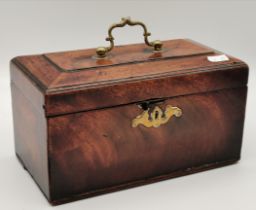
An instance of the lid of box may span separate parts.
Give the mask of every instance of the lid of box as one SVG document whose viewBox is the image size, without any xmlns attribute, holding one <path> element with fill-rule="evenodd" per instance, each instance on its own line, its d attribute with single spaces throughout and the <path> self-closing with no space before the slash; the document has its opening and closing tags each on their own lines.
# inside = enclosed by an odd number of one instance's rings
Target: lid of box
<svg viewBox="0 0 256 210">
<path fill-rule="evenodd" d="M 107 67 L 129 64 L 139 63 L 149 61 L 154 61 L 171 58 L 176 58 L 190 56 L 202 55 L 209 54 L 213 53 L 213 50 L 203 47 L 199 45 L 196 45 L 191 42 L 185 42 L 181 40 L 164 41 L 163 44 L 164 48 L 160 51 L 154 51 L 146 46 L 144 45 L 138 44 L 127 46 L 123 46 L 115 47 L 115 49 L 105 57 L 101 58 L 96 55 L 95 49 L 73 51 L 67 52 L 48 53 L 44 55 L 46 59 L 57 67 L 59 71 L 64 72 L 84 71 L 94 69 L 92 68 Z"/>
<path fill-rule="evenodd" d="M 95 109 L 137 102 L 153 98 L 169 97 L 207 91 L 215 90 L 230 87 L 244 86 L 247 82 L 247 68 L 246 64 L 239 60 L 187 39 L 176 39 L 162 42 L 162 49 L 158 51 L 150 49 L 144 44 L 135 44 L 115 47 L 106 57 L 100 57 L 96 55 L 95 49 L 80 50 L 74 51 L 52 53 L 48 53 L 40 55 L 24 56 L 14 58 L 12 62 L 25 72 L 41 91 L 46 95 L 45 100 L 46 115 L 51 116 Z"/>
</svg>

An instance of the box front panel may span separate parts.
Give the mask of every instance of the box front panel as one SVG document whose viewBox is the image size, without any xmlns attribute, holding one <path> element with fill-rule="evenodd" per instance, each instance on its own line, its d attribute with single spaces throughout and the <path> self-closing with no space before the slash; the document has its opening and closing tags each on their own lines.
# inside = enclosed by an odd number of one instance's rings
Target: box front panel
<svg viewBox="0 0 256 210">
<path fill-rule="evenodd" d="M 246 93 L 247 89 L 244 87 L 178 97 L 168 99 L 162 103 L 153 105 L 149 112 L 150 123 L 155 116 L 158 120 L 160 115 L 165 119 L 168 105 L 178 107 L 182 112 L 181 116 L 175 114 L 166 120 L 153 126 L 145 120 L 134 124 L 134 119 L 143 113 L 143 109 L 134 104 L 92 111 L 53 117 L 48 119 L 50 175 L 51 195 L 53 201 L 63 200 L 80 195 L 87 196 L 98 191 L 103 192 L 111 187 L 131 183 L 136 185 L 136 181 L 150 179 L 154 177 L 170 174 L 179 171 L 189 170 L 198 167 L 203 167 L 209 164 L 226 161 L 238 160 L 240 156 L 241 142 L 242 138 Z M 151 112 L 157 106 L 157 112 Z"/>
</svg>

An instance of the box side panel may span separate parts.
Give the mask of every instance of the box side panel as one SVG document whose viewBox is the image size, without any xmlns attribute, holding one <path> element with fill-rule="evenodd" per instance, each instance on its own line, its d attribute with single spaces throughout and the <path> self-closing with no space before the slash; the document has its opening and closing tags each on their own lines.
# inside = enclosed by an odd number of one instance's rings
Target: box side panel
<svg viewBox="0 0 256 210">
<path fill-rule="evenodd" d="M 180 96 L 169 99 L 158 105 L 164 111 L 168 105 L 179 107 L 183 113 L 181 117 L 173 117 L 166 123 L 157 128 L 140 125 L 132 128 L 132 120 L 144 111 L 134 104 L 112 108 L 72 114 L 49 118 L 49 150 L 52 203 L 59 203 L 123 188 L 129 186 L 133 186 L 171 177 L 192 173 L 205 168 L 209 168 L 234 162 L 240 158 L 247 87 L 242 87 L 184 96 Z"/>
<path fill-rule="evenodd" d="M 43 96 L 25 75 L 13 64 L 11 64 L 11 86 L 12 98 L 13 116 L 14 126 L 15 148 L 16 153 L 20 161 L 24 167 L 30 174 L 39 186 L 47 198 L 49 198 L 48 164 L 47 151 L 47 138 L 46 119 L 44 115 L 43 104 Z"/>
</svg>

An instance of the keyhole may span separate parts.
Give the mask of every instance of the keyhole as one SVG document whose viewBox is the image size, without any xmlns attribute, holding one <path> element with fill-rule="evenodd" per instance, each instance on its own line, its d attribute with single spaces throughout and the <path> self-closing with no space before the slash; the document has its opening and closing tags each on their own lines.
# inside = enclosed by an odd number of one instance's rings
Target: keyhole
<svg viewBox="0 0 256 210">
<path fill-rule="evenodd" d="M 157 110 L 155 113 L 155 119 L 158 119 L 159 113 Z"/>
</svg>

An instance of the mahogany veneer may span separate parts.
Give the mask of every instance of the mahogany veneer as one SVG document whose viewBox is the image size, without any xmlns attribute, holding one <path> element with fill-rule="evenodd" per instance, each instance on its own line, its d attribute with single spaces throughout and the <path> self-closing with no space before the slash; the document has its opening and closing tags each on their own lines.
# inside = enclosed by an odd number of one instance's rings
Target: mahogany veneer
<svg viewBox="0 0 256 210">
<path fill-rule="evenodd" d="M 242 140 L 247 88 L 248 66 L 238 59 L 228 56 L 229 60 L 218 62 L 210 62 L 206 57 L 223 54 L 217 51 L 190 40 L 181 39 L 165 41 L 161 52 L 155 52 L 148 50 L 144 44 L 139 44 L 116 47 L 107 58 L 97 59 L 94 56 L 95 49 L 83 50 L 27 56 L 16 57 L 11 62 L 11 80 L 16 153 L 22 164 L 27 169 L 49 201 L 53 204 L 58 204 L 82 198 L 165 179 L 197 172 L 233 163 L 239 160 Z M 172 117 L 169 122 L 158 127 L 146 127 L 142 125 L 132 128 L 132 120 L 143 112 L 142 108 L 150 110 L 157 106 L 163 110 L 167 105 L 178 106 L 182 111 L 182 117 Z"/>
</svg>

